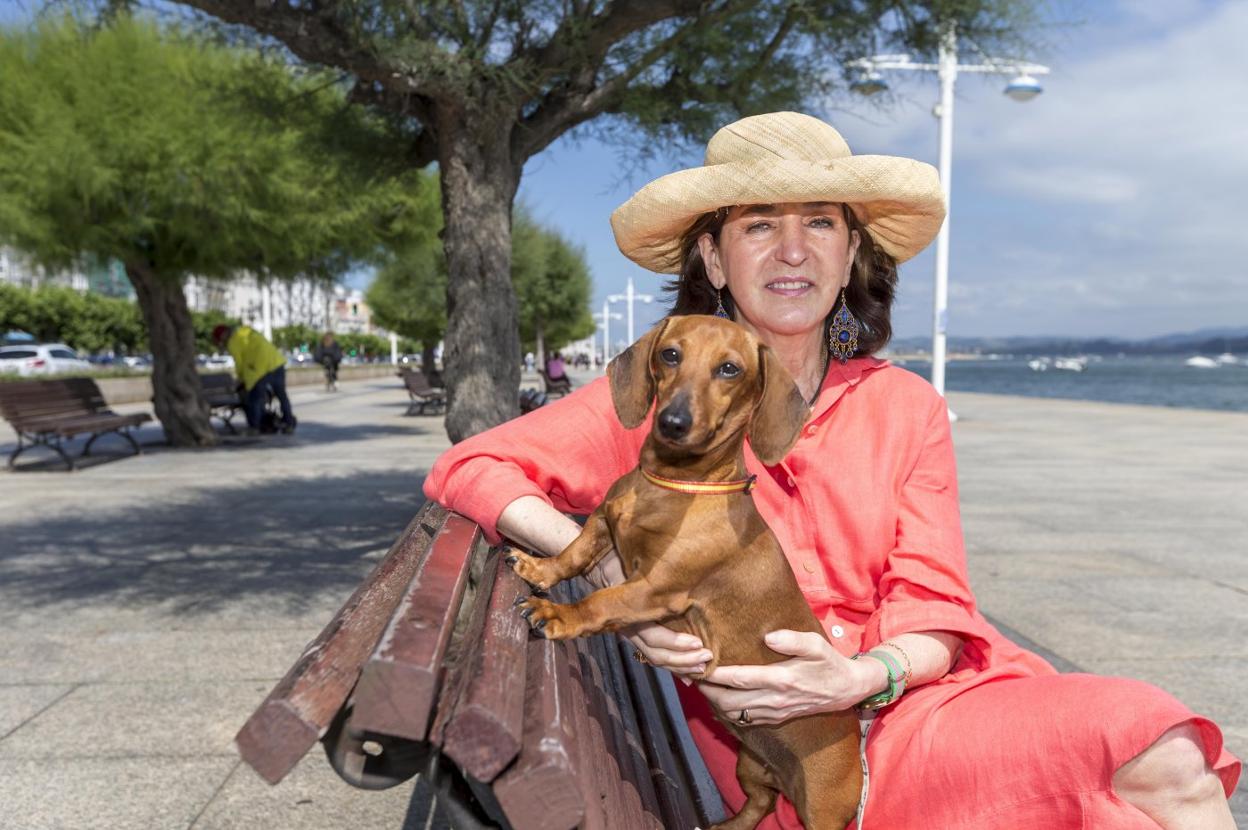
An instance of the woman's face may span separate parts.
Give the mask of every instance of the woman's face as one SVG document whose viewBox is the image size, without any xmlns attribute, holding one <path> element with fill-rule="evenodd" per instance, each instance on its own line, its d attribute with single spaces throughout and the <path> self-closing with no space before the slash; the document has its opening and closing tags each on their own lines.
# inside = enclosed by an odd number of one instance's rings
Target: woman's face
<svg viewBox="0 0 1248 830">
<path fill-rule="evenodd" d="M 858 232 L 849 232 L 840 203 L 784 203 L 769 205 L 736 206 L 730 209 L 717 242 L 707 233 L 697 240 L 709 279 L 716 288 L 728 287 L 736 306 L 736 321 L 766 339 L 767 334 L 794 336 L 820 330 L 849 279 L 851 264 L 859 243 Z"/>
</svg>

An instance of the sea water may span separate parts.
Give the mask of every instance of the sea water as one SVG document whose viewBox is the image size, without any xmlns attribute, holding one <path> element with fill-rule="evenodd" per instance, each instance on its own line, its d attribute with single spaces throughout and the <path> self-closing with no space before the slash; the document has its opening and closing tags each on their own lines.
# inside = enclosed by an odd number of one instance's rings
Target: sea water
<svg viewBox="0 0 1248 830">
<path fill-rule="evenodd" d="M 973 392 L 1100 401 L 1189 408 L 1248 412 L 1248 357 L 1240 357 L 1238 363 L 1227 363 L 1214 368 L 1198 368 L 1185 365 L 1186 356 L 1129 357 L 1092 356 L 1082 372 L 1055 369 L 1051 363 L 1045 371 L 1032 370 L 1026 357 L 977 358 L 952 360 L 946 366 L 946 388 L 953 392 Z M 896 364 L 930 379 L 930 362 L 919 360 L 892 360 Z"/>
</svg>

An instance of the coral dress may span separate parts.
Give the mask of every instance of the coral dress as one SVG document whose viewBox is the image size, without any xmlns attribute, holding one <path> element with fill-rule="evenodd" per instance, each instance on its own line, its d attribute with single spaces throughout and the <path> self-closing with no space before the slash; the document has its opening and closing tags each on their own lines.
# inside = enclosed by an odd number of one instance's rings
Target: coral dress
<svg viewBox="0 0 1248 830">
<path fill-rule="evenodd" d="M 861 830 L 954 829 L 1156 828 L 1154 822 L 1113 793 L 1111 774 L 1171 727 L 1187 722 L 1199 728 L 1206 756 L 1230 796 L 1242 765 L 1224 749 L 1220 729 L 1156 687 L 1131 679 L 1057 673 L 1043 659 L 1014 645 L 980 616 L 968 582 L 959 513 L 954 453 L 944 400 L 920 377 L 875 358 L 857 358 L 831 367 L 798 443 L 780 465 L 765 467 L 746 449 L 747 468 L 759 476 L 752 498 L 782 545 L 805 596 L 836 649 L 847 657 L 906 632 L 953 631 L 966 641 L 959 660 L 947 676 L 909 691 L 875 718 L 865 742 L 870 784 Z M 425 495 L 477 521 L 495 543 L 497 516 L 515 498 L 534 494 L 564 512 L 586 514 L 596 508 L 615 479 L 634 468 L 651 423 L 626 431 L 615 418 L 605 377 L 557 402 L 458 444 L 439 458 L 424 484 Z M 701 694 L 677 684 L 695 740 L 731 811 L 745 802 L 735 777 L 735 741 L 715 720 Z M 792 807 L 784 799 L 761 826 L 769 829 L 802 827 Z"/>
</svg>

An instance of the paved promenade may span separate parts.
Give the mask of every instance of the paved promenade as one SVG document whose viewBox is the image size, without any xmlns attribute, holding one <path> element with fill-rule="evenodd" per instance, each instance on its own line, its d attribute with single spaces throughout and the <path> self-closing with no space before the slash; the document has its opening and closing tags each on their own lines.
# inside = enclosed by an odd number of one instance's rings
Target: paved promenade
<svg viewBox="0 0 1248 830">
<path fill-rule="evenodd" d="M 336 778 L 318 748 L 278 787 L 270 787 L 239 762 L 230 741 L 242 722 L 380 556 L 419 506 L 422 476 L 447 442 L 439 417 L 403 417 L 407 397 L 395 379 L 347 383 L 337 396 L 303 388 L 292 395 L 301 426 L 296 436 L 234 441 L 214 451 L 176 452 L 158 446 L 159 428 L 148 426 L 139 435 L 150 446 L 145 456 L 97 463 L 71 475 L 55 470 L 0 473 L 0 828 L 246 828 L 441 827 L 422 791 L 410 784 L 384 792 L 355 791 Z M 973 582 L 984 611 L 1016 635 L 1085 670 L 1138 677 L 1161 685 L 1222 724 L 1232 751 L 1248 753 L 1248 424 L 1248 415 L 954 394 L 962 499 Z M 1235 799 L 1241 826 L 1248 828 L 1248 797 Z M 0 450 L 7 455 L 14 437 L 0 426 Z"/>
</svg>

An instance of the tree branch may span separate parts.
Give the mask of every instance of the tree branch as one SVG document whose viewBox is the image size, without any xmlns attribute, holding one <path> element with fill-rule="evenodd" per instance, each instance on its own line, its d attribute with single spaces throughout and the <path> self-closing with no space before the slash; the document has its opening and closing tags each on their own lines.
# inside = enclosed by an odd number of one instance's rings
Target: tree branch
<svg viewBox="0 0 1248 830">
<path fill-rule="evenodd" d="M 399 92 L 375 82 L 357 81 L 348 94 L 348 102 L 359 105 L 371 105 L 391 114 L 412 117 L 421 123 L 421 129 L 414 138 L 406 160 L 413 166 L 423 168 L 437 159 L 437 145 L 430 118 L 430 102 L 415 94 Z"/>
</svg>

